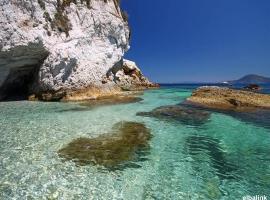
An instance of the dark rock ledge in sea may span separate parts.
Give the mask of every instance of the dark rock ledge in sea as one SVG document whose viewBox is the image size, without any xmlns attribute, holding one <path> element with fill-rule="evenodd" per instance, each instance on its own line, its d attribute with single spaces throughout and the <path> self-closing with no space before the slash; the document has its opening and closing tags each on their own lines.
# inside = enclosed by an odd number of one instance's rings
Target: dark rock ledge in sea
<svg viewBox="0 0 270 200">
<path fill-rule="evenodd" d="M 201 110 L 199 109 L 193 108 L 190 106 L 183 105 L 179 104 L 180 105 L 173 105 L 163 106 L 156 108 L 149 112 L 141 112 L 137 113 L 137 116 L 153 117 L 159 119 L 179 122 L 188 125 L 200 125 L 205 123 L 209 120 L 210 116 L 210 112 Z"/>
<path fill-rule="evenodd" d="M 149 141 L 152 136 L 150 131 L 144 124 L 135 122 L 121 122 L 116 124 L 115 124 L 111 132 L 107 134 L 102 135 L 96 138 L 80 138 L 76 139 L 63 148 L 58 151 L 59 156 L 66 160 L 70 160 L 74 161 L 77 165 L 83 165 L 94 164 L 103 166 L 111 170 L 117 169 L 121 169 L 127 167 L 141 167 L 135 161 L 143 161 L 148 159 L 144 157 L 149 153 L 150 146 Z"/>
<path fill-rule="evenodd" d="M 39 99 L 48 101 L 55 100 L 77 100 L 94 99 L 105 96 L 115 95 L 127 90 L 138 90 L 157 86 L 144 77 L 141 71 L 134 62 L 123 59 L 125 53 L 129 48 L 130 32 L 127 19 L 121 10 L 117 0 L 93 0 L 89 1 L 81 0 L 54 0 L 42 1 L 38 0 L 24 1 L 18 1 L 2 0 L 0 6 L 0 100 L 7 99 L 13 96 L 30 96 L 31 100 Z"/>
</svg>

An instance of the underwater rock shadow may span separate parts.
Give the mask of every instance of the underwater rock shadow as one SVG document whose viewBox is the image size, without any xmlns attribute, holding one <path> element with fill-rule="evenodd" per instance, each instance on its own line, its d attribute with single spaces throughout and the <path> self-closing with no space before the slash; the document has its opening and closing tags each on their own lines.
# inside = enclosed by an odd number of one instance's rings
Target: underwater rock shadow
<svg viewBox="0 0 270 200">
<path fill-rule="evenodd" d="M 90 107 L 81 106 L 83 107 L 75 107 L 64 109 L 62 109 L 55 112 L 62 113 L 69 112 L 73 112 L 88 111 L 93 110 L 93 108 L 88 108 Z"/>
<path fill-rule="evenodd" d="M 184 102 L 180 104 L 185 106 L 188 107 L 209 112 L 214 113 L 212 112 L 224 114 L 232 117 L 236 119 L 246 123 L 250 123 L 256 126 L 259 126 L 265 128 L 270 129 L 270 109 L 265 109 L 257 108 L 249 109 L 244 111 L 222 110 L 211 108 L 207 108 L 200 105 L 189 102 Z"/>
<path fill-rule="evenodd" d="M 116 105 L 125 104 L 136 103 L 141 102 L 145 99 L 139 97 L 133 96 L 117 96 L 110 98 L 106 98 L 94 100 L 84 101 L 77 104 L 81 107 L 75 107 L 68 109 L 63 109 L 56 112 L 63 112 L 82 111 L 87 111 L 92 110 L 99 107 L 104 106 Z"/>
<path fill-rule="evenodd" d="M 153 117 L 161 120 L 178 122 L 182 123 L 186 125 L 198 126 L 202 125 L 207 122 L 210 118 L 211 114 L 210 112 L 198 109 L 195 109 L 191 107 L 187 107 L 184 105 L 179 105 L 173 105 L 163 106 L 156 108 L 149 112 L 139 112 L 135 115 L 139 116 L 148 117 Z"/>
<path fill-rule="evenodd" d="M 270 129 L 270 110 L 256 109 L 256 110 L 244 112 L 236 112 L 228 111 L 220 112 L 227 115 L 228 115 L 237 119 L 243 122 L 248 123 L 265 128 Z"/>
<path fill-rule="evenodd" d="M 112 132 L 108 134 L 102 135 L 96 138 L 80 138 L 76 139 L 63 148 L 58 151 L 59 156 L 66 160 L 70 160 L 81 166 L 91 164 L 100 165 L 110 170 L 120 170 L 128 167 L 137 168 L 141 166 L 135 162 L 139 162 L 147 160 L 147 156 L 150 152 L 150 148 L 149 141 L 152 137 L 150 131 L 144 124 L 135 122 L 121 122 L 114 125 Z"/>
<path fill-rule="evenodd" d="M 198 161 L 198 166 L 202 162 L 201 157 L 200 158 L 196 157 L 203 154 L 208 156 L 203 161 L 207 161 L 208 158 L 210 161 L 210 163 L 214 170 L 217 176 L 221 178 L 222 179 L 235 179 L 236 177 L 231 173 L 233 172 L 237 170 L 238 170 L 236 166 L 228 161 L 226 157 L 226 153 L 225 153 L 220 145 L 220 141 L 214 138 L 207 136 L 198 135 L 194 135 L 186 138 L 185 145 L 185 151 L 196 161 Z"/>
</svg>

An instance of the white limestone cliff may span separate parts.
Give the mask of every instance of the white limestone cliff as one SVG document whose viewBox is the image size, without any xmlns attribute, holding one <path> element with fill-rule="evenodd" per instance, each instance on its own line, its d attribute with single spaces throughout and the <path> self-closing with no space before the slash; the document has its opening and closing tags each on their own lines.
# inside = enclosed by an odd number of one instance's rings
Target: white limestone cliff
<svg viewBox="0 0 270 200">
<path fill-rule="evenodd" d="M 88 88 L 98 88 L 99 92 L 112 93 L 121 89 L 130 89 L 135 84 L 147 86 L 152 84 L 139 73 L 135 76 L 134 73 L 129 73 L 124 68 L 127 61 L 123 61 L 124 54 L 129 48 L 129 38 L 130 34 L 128 24 L 119 7 L 117 0 L 1 0 L 0 5 L 0 98 L 15 92 L 31 92 L 40 96 L 41 99 L 60 99 L 75 91 L 84 91 Z M 129 71 L 141 71 L 136 68 Z M 91 90 L 87 93 L 91 94 Z"/>
</svg>

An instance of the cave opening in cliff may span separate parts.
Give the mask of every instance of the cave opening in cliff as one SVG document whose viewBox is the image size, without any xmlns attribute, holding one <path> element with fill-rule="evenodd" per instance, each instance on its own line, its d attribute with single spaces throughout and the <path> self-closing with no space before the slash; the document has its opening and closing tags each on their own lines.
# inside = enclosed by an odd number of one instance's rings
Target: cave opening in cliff
<svg viewBox="0 0 270 200">
<path fill-rule="evenodd" d="M 0 53 L 0 69 L 4 69 L 0 77 L 0 101 L 21 100 L 26 100 L 30 94 L 30 89 L 32 92 L 33 86 L 34 88 L 34 83 L 37 78 L 40 67 L 49 54 L 45 48 L 42 42 L 36 43 L 30 43 L 25 46 L 19 46 Z"/>
<path fill-rule="evenodd" d="M 1 97 L 3 101 L 18 100 L 26 100 L 30 94 L 30 89 L 33 84 L 35 78 L 37 73 L 37 67 L 36 65 L 34 66 L 26 66 L 18 68 L 12 69 L 11 69 L 9 74 L 5 82 L 0 89 L 2 97 Z"/>
</svg>

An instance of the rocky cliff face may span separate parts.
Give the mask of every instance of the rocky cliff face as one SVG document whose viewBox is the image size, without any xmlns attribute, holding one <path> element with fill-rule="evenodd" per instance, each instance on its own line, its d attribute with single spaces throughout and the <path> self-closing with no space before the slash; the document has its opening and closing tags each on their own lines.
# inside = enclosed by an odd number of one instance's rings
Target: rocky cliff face
<svg viewBox="0 0 270 200">
<path fill-rule="evenodd" d="M 134 63 L 127 61 L 123 61 L 124 54 L 129 48 L 129 38 L 130 34 L 127 22 L 123 16 L 118 4 L 118 0 L 5 0 L 0 1 L 0 98 L 19 93 L 28 94 L 33 93 L 41 99 L 50 100 L 55 100 L 85 93 L 82 98 L 93 98 L 99 95 L 111 94 L 124 89 L 132 89 L 140 86 L 145 88 L 153 85 L 144 77 Z"/>
</svg>

